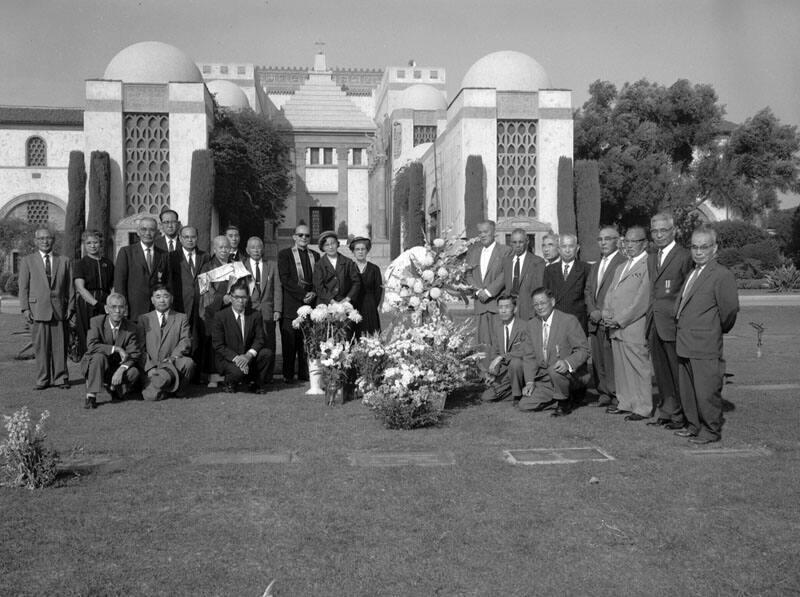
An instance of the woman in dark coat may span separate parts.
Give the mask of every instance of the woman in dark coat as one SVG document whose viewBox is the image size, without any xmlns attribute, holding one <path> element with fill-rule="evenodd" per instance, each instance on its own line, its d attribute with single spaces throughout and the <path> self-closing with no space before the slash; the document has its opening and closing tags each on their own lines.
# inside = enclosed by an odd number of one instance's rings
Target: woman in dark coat
<svg viewBox="0 0 800 597">
<path fill-rule="evenodd" d="M 352 260 L 338 252 L 339 242 L 336 232 L 326 231 L 319 236 L 319 247 L 323 254 L 314 266 L 313 277 L 313 282 L 318 304 L 329 304 L 333 302 L 340 302 L 348 298 L 354 306 L 361 287 L 361 277 L 355 264 Z"/>
<path fill-rule="evenodd" d="M 76 293 L 76 308 L 77 356 L 81 357 L 86 351 L 86 338 L 89 327 L 89 320 L 96 315 L 103 314 L 105 301 L 110 293 L 114 278 L 114 264 L 100 253 L 103 245 L 101 233 L 95 230 L 86 230 L 81 234 L 84 256 L 73 264 L 73 277 Z"/>
<path fill-rule="evenodd" d="M 367 255 L 371 248 L 371 242 L 369 238 L 363 237 L 356 237 L 350 243 L 349 247 L 355 258 L 355 264 L 361 276 L 361 290 L 354 305 L 362 316 L 362 320 L 357 327 L 357 335 L 379 333 L 381 329 L 379 311 L 379 307 L 383 297 L 383 281 L 381 272 L 378 266 L 371 262 L 367 261 Z"/>
</svg>

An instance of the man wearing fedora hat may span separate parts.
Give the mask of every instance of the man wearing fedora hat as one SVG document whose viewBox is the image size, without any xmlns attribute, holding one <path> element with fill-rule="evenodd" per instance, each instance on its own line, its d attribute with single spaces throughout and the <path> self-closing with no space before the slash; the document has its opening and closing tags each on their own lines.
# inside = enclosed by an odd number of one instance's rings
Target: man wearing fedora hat
<svg viewBox="0 0 800 597">
<path fill-rule="evenodd" d="M 190 355 L 192 346 L 189 322 L 186 315 L 171 310 L 173 297 L 165 285 L 156 285 L 151 294 L 151 301 L 155 310 L 141 315 L 138 322 L 139 343 L 144 349 L 144 371 L 146 376 L 142 393 L 145 400 L 160 400 L 176 392 L 194 376 L 195 364 Z"/>
</svg>

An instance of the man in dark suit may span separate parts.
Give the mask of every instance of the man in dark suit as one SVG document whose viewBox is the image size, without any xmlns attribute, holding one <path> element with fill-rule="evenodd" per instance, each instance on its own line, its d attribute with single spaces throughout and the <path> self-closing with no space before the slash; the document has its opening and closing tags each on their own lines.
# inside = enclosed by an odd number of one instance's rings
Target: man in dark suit
<svg viewBox="0 0 800 597">
<path fill-rule="evenodd" d="M 84 407 L 88 409 L 96 408 L 96 396 L 107 385 L 113 401 L 136 397 L 133 393 L 133 389 L 140 377 L 138 368 L 141 356 L 141 347 L 138 341 L 136 326 L 124 316 L 127 306 L 125 297 L 118 293 L 112 293 L 106 300 L 105 308 L 106 314 L 92 317 L 87 335 L 87 351 L 81 360 L 81 369 L 86 381 L 86 397 Z"/>
<path fill-rule="evenodd" d="M 302 332 L 292 328 L 292 322 L 297 316 L 297 309 L 304 305 L 315 306 L 317 296 L 313 288 L 313 269 L 320 255 L 308 247 L 310 240 L 310 228 L 303 223 L 295 227 L 293 238 L 294 246 L 278 252 L 278 274 L 283 296 L 281 323 L 281 338 L 284 380 L 288 383 L 295 379 L 295 363 L 297 363 L 297 378 L 308 381 L 308 365 Z"/>
<path fill-rule="evenodd" d="M 526 380 L 533 380 L 535 372 L 534 350 L 527 321 L 518 316 L 518 306 L 516 298 L 512 295 L 501 295 L 498 299 L 498 317 L 492 321 L 492 332 L 482 365 L 487 377 L 487 388 L 482 395 L 483 401 L 498 401 L 511 397 L 515 400 L 521 400 Z"/>
<path fill-rule="evenodd" d="M 166 286 L 160 285 L 154 288 L 152 300 L 155 310 L 141 315 L 138 322 L 139 344 L 144 352 L 144 363 L 143 370 L 146 376 L 144 381 L 143 396 L 146 400 L 161 400 L 176 390 L 185 387 L 186 383 L 193 378 L 196 366 L 190 355 L 192 346 L 189 323 L 186 315 L 172 310 L 172 296 Z M 174 382 L 168 389 L 155 388 L 152 382 L 157 376 L 176 375 Z"/>
<path fill-rule="evenodd" d="M 197 278 L 210 258 L 208 254 L 201 250 L 197 249 L 197 229 L 190 226 L 184 226 L 180 233 L 181 244 L 179 249 L 169 254 L 169 267 L 171 278 L 171 287 L 173 294 L 173 308 L 177 311 L 185 314 L 188 320 L 192 342 L 192 356 L 198 363 L 202 339 L 204 334 L 200 306 L 200 293 Z"/>
<path fill-rule="evenodd" d="M 241 246 L 240 248 L 241 236 L 240 231 L 238 227 L 234 225 L 228 225 L 225 229 L 224 233 L 230 244 L 229 262 L 238 261 L 243 261 L 248 257 L 245 251 Z"/>
<path fill-rule="evenodd" d="M 560 260 L 550 264 L 545 269 L 543 285 L 554 293 L 557 310 L 574 315 L 578 320 L 586 334 L 587 328 L 587 316 L 585 298 L 585 290 L 589 267 L 585 262 L 576 259 L 579 248 L 576 235 L 572 234 L 561 234 L 559 238 L 559 250 Z"/>
<path fill-rule="evenodd" d="M 555 404 L 556 408 L 550 415 L 556 417 L 568 415 L 577 401 L 581 399 L 590 378 L 587 365 L 589 354 L 588 340 L 575 316 L 555 310 L 555 297 L 550 289 L 542 287 L 534 291 L 533 303 L 536 316 L 528 322 L 536 365 L 533 379 L 526 378 L 526 384 L 519 406 L 520 410 L 539 412 Z"/>
<path fill-rule="evenodd" d="M 516 299 L 517 310 L 516 315 L 525 322 L 533 317 L 532 298 L 533 290 L 542 286 L 545 266 L 544 260 L 527 250 L 528 242 L 527 234 L 523 229 L 519 228 L 512 231 L 510 238 L 511 253 L 503 258 L 502 265 L 504 280 L 504 293 L 514 295 Z"/>
<path fill-rule="evenodd" d="M 24 257 L 20 263 L 18 283 L 21 311 L 31 327 L 37 374 L 34 389 L 41 390 L 51 385 L 69 390 L 67 362 L 66 322 L 70 317 L 74 308 L 74 293 L 70 260 L 65 256 L 57 255 L 52 251 L 54 239 L 53 234 L 46 228 L 38 228 L 34 235 L 37 251 Z"/>
<path fill-rule="evenodd" d="M 675 242 L 675 228 L 672 214 L 660 213 L 651 218 L 651 236 L 657 251 L 648 256 L 648 269 L 651 285 L 649 304 L 646 320 L 646 332 L 655 376 L 659 392 L 655 407 L 655 419 L 647 425 L 661 425 L 674 430 L 683 428 L 685 424 L 678 387 L 678 361 L 675 346 L 676 333 L 675 312 L 677 299 L 686 277 L 694 266 L 690 253 Z"/>
<path fill-rule="evenodd" d="M 266 347 L 275 354 L 276 348 L 276 342 L 275 323 L 281 320 L 283 295 L 282 297 L 282 289 L 275 262 L 263 260 L 263 241 L 257 237 L 251 237 L 247 242 L 246 249 L 249 257 L 244 263 L 251 276 L 248 281 L 248 288 L 251 299 L 251 307 L 261 313 Z M 265 382 L 270 385 L 273 381 L 274 360 L 272 368 L 268 371 Z"/>
<path fill-rule="evenodd" d="M 169 255 L 177 251 L 181 248 L 181 242 L 179 234 L 181 226 L 177 212 L 171 209 L 167 209 L 160 213 L 161 229 L 162 235 L 155 239 L 155 246 L 163 250 Z"/>
<path fill-rule="evenodd" d="M 503 260 L 510 252 L 510 248 L 497 243 L 495 239 L 495 223 L 489 219 L 477 224 L 479 243 L 469 248 L 467 255 L 467 263 L 471 268 L 467 274 L 467 282 L 472 285 L 474 313 L 477 323 L 477 343 L 488 346 L 491 342 L 492 322 L 498 311 L 496 297 L 504 290 L 503 269 Z"/>
<path fill-rule="evenodd" d="M 588 331 L 591 349 L 594 378 L 599 397 L 597 405 L 603 408 L 616 403 L 616 387 L 614 379 L 614 366 L 611 341 L 608 330 L 603 323 L 602 312 L 603 304 L 612 279 L 618 266 L 626 262 L 626 256 L 618 249 L 619 233 L 614 226 L 605 226 L 599 230 L 598 241 L 601 259 L 591 267 L 587 280 L 585 295 L 588 317 Z"/>
<path fill-rule="evenodd" d="M 225 376 L 224 392 L 234 393 L 241 382 L 249 379 L 251 388 L 258 394 L 266 393 L 266 376 L 274 362 L 274 352 L 265 347 L 261 313 L 247 308 L 249 297 L 247 283 L 241 280 L 233 284 L 230 291 L 231 301 L 231 308 L 222 310 L 215 316 L 212 329 L 212 342 L 216 357 L 217 370 Z"/>
<path fill-rule="evenodd" d="M 733 274 L 716 260 L 717 242 L 715 230 L 708 228 L 699 228 L 693 233 L 691 243 L 691 254 L 696 267 L 688 275 L 678 300 L 677 316 L 676 349 L 679 367 L 679 390 L 687 428 L 674 432 L 696 444 L 704 444 L 719 441 L 724 420 L 722 410 L 722 392 L 724 368 L 723 351 L 723 335 L 733 328 L 739 308 L 737 288 Z"/>
<path fill-rule="evenodd" d="M 152 310 L 152 304 L 150 300 L 152 288 L 158 284 L 169 284 L 167 253 L 154 245 L 157 228 L 156 220 L 150 216 L 144 216 L 138 220 L 137 231 L 140 242 L 133 245 L 122 247 L 117 256 L 114 273 L 114 291 L 119 293 L 126 297 L 129 310 L 129 320 L 136 321 L 140 315 Z"/>
</svg>

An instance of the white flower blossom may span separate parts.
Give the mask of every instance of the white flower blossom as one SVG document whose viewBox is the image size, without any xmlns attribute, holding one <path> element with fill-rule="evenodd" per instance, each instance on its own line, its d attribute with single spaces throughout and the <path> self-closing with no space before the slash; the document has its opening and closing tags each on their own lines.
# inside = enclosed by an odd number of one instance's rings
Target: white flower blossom
<svg viewBox="0 0 800 597">
<path fill-rule="evenodd" d="M 311 306 L 307 305 L 303 305 L 297 309 L 297 313 L 298 317 L 300 317 L 304 318 L 309 316 L 312 311 L 313 310 Z"/>
<path fill-rule="evenodd" d="M 431 269 L 427 269 L 422 272 L 422 279 L 426 282 L 431 283 L 435 278 L 435 274 Z"/>
<path fill-rule="evenodd" d="M 442 248 L 445 244 L 445 240 L 441 238 L 437 238 L 433 240 L 433 246 L 437 248 Z"/>
<path fill-rule="evenodd" d="M 414 293 L 419 294 L 421 294 L 424 290 L 424 285 L 422 281 L 417 279 L 414 283 L 413 288 Z"/>
<path fill-rule="evenodd" d="M 443 279 L 447 277 L 449 272 L 444 266 L 438 268 L 437 273 L 438 277 Z"/>
<path fill-rule="evenodd" d="M 431 298 L 431 299 L 438 300 L 441 296 L 442 293 L 440 288 L 435 287 L 430 289 L 429 294 Z"/>
<path fill-rule="evenodd" d="M 357 310 L 353 309 L 354 310 L 351 310 L 347 316 L 347 318 L 351 321 L 355 323 L 359 323 L 363 319 L 361 315 Z"/>
</svg>

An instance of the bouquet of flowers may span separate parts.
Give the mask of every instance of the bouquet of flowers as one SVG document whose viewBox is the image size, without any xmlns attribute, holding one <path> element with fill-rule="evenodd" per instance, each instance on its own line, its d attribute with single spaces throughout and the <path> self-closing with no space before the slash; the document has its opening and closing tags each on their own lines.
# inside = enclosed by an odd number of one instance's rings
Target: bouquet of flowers
<svg viewBox="0 0 800 597">
<path fill-rule="evenodd" d="M 419 320 L 424 312 L 436 317 L 440 314 L 442 303 L 463 300 L 466 305 L 473 288 L 466 282 L 466 275 L 470 268 L 465 259 L 466 252 L 478 239 L 463 240 L 449 236 L 449 229 L 445 238 L 427 239 L 424 246 L 414 247 L 403 253 L 387 268 L 383 312 L 413 313 Z"/>
<path fill-rule="evenodd" d="M 293 329 L 299 329 L 303 332 L 305 349 L 309 359 L 320 359 L 322 352 L 322 346 L 326 341 L 331 340 L 344 344 L 352 334 L 352 326 L 362 320 L 361 314 L 350 304 L 349 299 L 341 302 L 334 302 L 327 305 L 321 304 L 313 308 L 306 305 L 297 309 L 297 318 L 292 321 Z"/>
<path fill-rule="evenodd" d="M 351 349 L 352 341 L 348 340 L 343 342 L 334 338 L 330 338 L 320 344 L 320 363 L 324 370 L 323 375 L 325 383 L 326 389 L 337 390 L 342 388 L 347 380 L 350 376 L 352 367 L 352 358 Z M 334 396 L 334 392 L 327 392 L 329 405 L 333 404 Z"/>
</svg>

